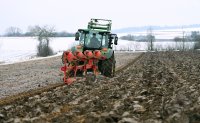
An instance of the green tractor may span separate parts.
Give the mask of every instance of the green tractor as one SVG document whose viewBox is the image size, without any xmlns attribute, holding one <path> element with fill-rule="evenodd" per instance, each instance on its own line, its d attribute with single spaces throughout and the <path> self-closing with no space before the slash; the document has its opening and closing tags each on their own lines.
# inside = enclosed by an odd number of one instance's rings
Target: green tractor
<svg viewBox="0 0 200 123">
<path fill-rule="evenodd" d="M 68 63 L 67 67 L 63 68 L 62 72 L 63 71 L 69 70 L 69 72 L 74 73 L 76 74 L 73 76 L 84 73 L 82 72 L 87 69 L 88 71 L 95 70 L 96 70 L 96 67 L 101 74 L 107 77 L 113 77 L 115 74 L 115 65 L 116 63 L 115 56 L 113 48 L 113 45 L 117 45 L 118 39 L 117 35 L 111 33 L 111 26 L 112 22 L 111 20 L 99 19 L 91 19 L 88 25 L 87 29 L 78 29 L 78 33 L 77 31 L 75 35 L 75 41 L 79 41 L 79 45 L 75 46 L 71 48 L 70 52 L 72 52 L 74 59 L 72 59 L 71 62 L 69 58 L 73 58 L 66 55 L 70 54 L 68 53 L 63 52 L 63 58 L 62 56 L 63 63 Z M 101 54 L 101 58 L 97 58 L 96 56 L 99 52 Z M 88 65 L 90 61 L 90 59 L 93 59 L 92 64 L 94 65 Z M 81 57 L 80 58 L 77 54 L 83 53 Z M 85 51 L 90 52 L 91 50 L 91 53 L 85 53 Z M 92 57 L 91 55 L 91 57 L 87 54 L 90 54 L 94 56 Z"/>
</svg>

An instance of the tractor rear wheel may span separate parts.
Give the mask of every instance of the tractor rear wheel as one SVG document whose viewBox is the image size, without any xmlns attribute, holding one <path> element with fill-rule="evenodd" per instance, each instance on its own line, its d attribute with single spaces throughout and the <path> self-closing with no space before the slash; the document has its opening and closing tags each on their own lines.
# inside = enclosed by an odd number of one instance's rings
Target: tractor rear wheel
<svg viewBox="0 0 200 123">
<path fill-rule="evenodd" d="M 115 66 L 116 60 L 115 62 L 114 52 L 113 54 L 109 59 L 103 60 L 101 64 L 101 68 L 100 69 L 102 74 L 107 77 L 114 77 L 115 73 Z"/>
</svg>

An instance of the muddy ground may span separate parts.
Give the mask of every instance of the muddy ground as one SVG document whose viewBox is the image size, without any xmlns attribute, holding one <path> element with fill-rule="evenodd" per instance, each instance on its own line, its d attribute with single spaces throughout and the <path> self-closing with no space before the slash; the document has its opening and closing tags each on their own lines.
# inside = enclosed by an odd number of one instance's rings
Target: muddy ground
<svg viewBox="0 0 200 123">
<path fill-rule="evenodd" d="M 33 122 L 37 123 L 42 122 L 60 122 L 73 123 L 77 122 L 88 123 L 200 123 L 200 51 L 191 52 L 158 52 L 146 53 L 132 65 L 131 65 L 126 69 L 120 72 L 113 78 L 107 78 L 100 75 L 95 82 L 89 79 L 81 79 L 69 86 L 66 85 L 44 93 L 30 97 L 24 98 L 11 104 L 0 107 L 0 122 L 27 122 L 25 123 Z"/>
<path fill-rule="evenodd" d="M 0 65 L 0 99 L 11 95 L 15 95 L 15 94 L 31 90 L 44 87 L 51 84 L 59 83 L 63 83 L 62 79 L 63 75 L 64 74 L 60 71 L 60 67 L 63 65 L 61 61 L 61 56 L 55 56 L 57 57 L 48 58 L 37 60 L 28 61 L 24 62 L 7 65 Z M 142 53 L 128 53 L 124 52 L 120 53 L 120 52 L 115 54 L 116 60 L 117 61 L 116 66 L 118 68 L 126 64 L 137 57 L 137 56 L 141 54 Z"/>
</svg>

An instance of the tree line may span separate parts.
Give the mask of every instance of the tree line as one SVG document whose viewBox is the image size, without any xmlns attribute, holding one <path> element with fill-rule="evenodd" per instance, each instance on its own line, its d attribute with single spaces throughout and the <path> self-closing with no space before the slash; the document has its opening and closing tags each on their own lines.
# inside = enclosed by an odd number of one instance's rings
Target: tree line
<svg viewBox="0 0 200 123">
<path fill-rule="evenodd" d="M 155 36 L 151 34 L 143 35 L 135 36 L 137 35 L 127 34 L 129 35 L 121 36 L 120 39 L 125 40 L 131 41 L 144 42 L 148 42 L 150 37 L 148 36 L 153 36 L 150 38 L 155 38 Z"/>
<path fill-rule="evenodd" d="M 123 36 L 122 36 L 119 38 L 123 40 L 136 41 L 147 42 L 148 51 L 153 51 L 154 49 L 153 42 L 155 42 L 155 34 L 154 36 L 153 31 L 151 27 L 147 29 L 147 35 L 143 36 L 135 36 L 130 34 Z"/>
<path fill-rule="evenodd" d="M 173 41 L 177 43 L 179 42 L 182 43 L 182 47 L 181 50 L 187 50 L 187 48 L 185 47 L 187 47 L 185 42 L 194 42 L 194 46 L 193 49 L 200 49 L 200 32 L 198 31 L 193 31 L 190 33 L 186 35 L 184 31 L 183 31 L 181 36 L 173 37 L 175 38 L 169 41 Z M 153 42 L 157 41 L 156 40 L 155 35 L 154 36 L 153 32 L 151 28 L 147 30 L 147 35 L 143 35 L 137 36 L 129 34 L 124 36 L 121 36 L 120 39 L 125 40 L 143 42 L 147 42 L 148 44 L 148 50 L 152 51 L 153 50 L 154 50 L 153 46 Z"/>
<path fill-rule="evenodd" d="M 32 32 L 33 27 L 34 28 L 42 27 L 37 25 L 35 26 L 30 26 L 27 31 L 23 33 L 23 32 L 20 28 L 16 27 L 11 27 L 7 28 L 5 34 L 1 35 L 4 37 L 31 37 L 36 35 Z M 52 35 L 53 33 L 52 37 L 74 37 L 74 33 L 70 33 L 65 31 L 57 32 L 56 32 L 54 27 L 46 26 L 43 27 L 49 27 L 53 29 Z"/>
</svg>

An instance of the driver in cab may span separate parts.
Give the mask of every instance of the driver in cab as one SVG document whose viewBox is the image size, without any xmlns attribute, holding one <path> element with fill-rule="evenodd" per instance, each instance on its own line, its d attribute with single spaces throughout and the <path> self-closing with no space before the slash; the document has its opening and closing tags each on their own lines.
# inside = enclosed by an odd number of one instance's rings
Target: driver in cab
<svg viewBox="0 0 200 123">
<path fill-rule="evenodd" d="M 100 47 L 100 43 L 96 36 L 96 33 L 93 33 L 93 35 L 91 39 L 90 38 L 90 42 L 89 47 L 95 48 L 99 48 Z"/>
</svg>

